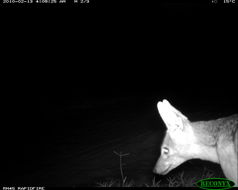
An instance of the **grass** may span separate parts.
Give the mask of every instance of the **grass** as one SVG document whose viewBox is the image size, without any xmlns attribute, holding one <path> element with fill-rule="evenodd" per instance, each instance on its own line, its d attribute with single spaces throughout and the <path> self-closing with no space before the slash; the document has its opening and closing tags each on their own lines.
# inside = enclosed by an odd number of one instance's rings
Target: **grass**
<svg viewBox="0 0 238 190">
<path fill-rule="evenodd" d="M 97 183 L 97 186 L 102 187 L 131 187 L 135 186 L 133 181 L 129 181 L 127 180 L 127 176 L 125 176 L 123 170 L 123 166 L 126 165 L 122 162 L 122 158 L 129 155 L 129 153 L 124 154 L 120 152 L 121 153 L 119 153 L 115 151 L 113 151 L 115 155 L 116 154 L 119 158 L 119 164 L 121 179 L 119 180 L 110 180 L 105 182 L 101 182 Z"/>
<path fill-rule="evenodd" d="M 165 181 L 160 180 L 156 180 L 155 176 L 150 183 L 146 183 L 142 186 L 149 187 L 196 187 L 196 182 L 201 179 L 216 177 L 213 172 L 209 170 L 206 168 L 204 168 L 203 174 L 199 176 L 188 177 L 187 175 L 185 178 L 184 171 L 172 176 L 168 176 Z M 97 183 L 97 186 L 102 187 L 135 187 L 137 186 L 135 182 L 126 180 L 128 179 L 125 176 L 124 181 L 120 180 L 111 180 L 99 183 Z"/>
<path fill-rule="evenodd" d="M 145 184 L 146 187 L 160 187 L 161 185 L 160 186 L 161 180 L 157 181 L 155 180 L 155 176 L 152 180 L 152 183 L 150 184 Z"/>
<path fill-rule="evenodd" d="M 196 182 L 201 179 L 218 177 L 220 176 L 215 176 L 214 172 L 204 167 L 202 174 L 203 175 L 193 176 L 185 175 L 184 171 L 180 172 L 175 175 L 170 175 L 164 180 L 161 179 L 157 181 L 155 175 L 152 180 L 150 184 L 144 183 L 146 184 L 140 185 L 136 184 L 133 180 L 128 180 L 127 176 L 125 176 L 123 169 L 124 163 L 123 165 L 122 158 L 129 155 L 128 153 L 126 154 L 119 153 L 115 151 L 114 152 L 119 158 L 119 164 L 121 179 L 117 179 L 117 180 L 112 179 L 102 182 L 98 182 L 96 185 L 99 187 L 134 187 L 138 186 L 151 187 L 196 187 Z"/>
</svg>

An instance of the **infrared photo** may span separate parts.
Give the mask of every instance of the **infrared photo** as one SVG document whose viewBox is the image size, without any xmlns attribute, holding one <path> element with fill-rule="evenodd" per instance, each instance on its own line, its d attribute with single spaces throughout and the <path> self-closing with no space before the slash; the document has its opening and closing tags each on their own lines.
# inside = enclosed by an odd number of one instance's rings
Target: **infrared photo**
<svg viewBox="0 0 238 190">
<path fill-rule="evenodd" d="M 2 53 L 8 59 L 2 59 L 5 64 L 10 66 L 9 73 L 3 82 L 8 88 L 4 92 L 8 96 L 2 100 L 8 104 L 2 111 L 8 115 L 2 125 L 3 154 L 3 167 L 2 190 L 46 190 L 51 187 L 55 188 L 108 187 L 196 187 L 199 180 L 211 178 L 220 178 L 231 181 L 238 187 L 237 161 L 238 147 L 238 104 L 236 54 L 234 38 L 236 31 L 230 26 L 234 26 L 234 7 L 238 5 L 217 0 L 205 2 L 171 1 L 163 1 L 151 4 L 139 1 L 132 3 L 101 2 L 100 1 L 75 1 L 88 4 L 83 7 L 71 5 L 64 9 L 62 4 L 51 9 L 49 5 L 33 6 L 31 10 L 23 8 L 18 16 L 6 23 L 6 30 L 11 27 L 18 31 L 18 37 L 14 32 L 8 40 L 4 49 L 17 50 Z M 19 19 L 23 13 L 29 14 L 34 21 Z M 7 63 L 17 63 L 17 67 Z M 25 189 L 28 187 L 35 187 L 35 189 Z"/>
</svg>

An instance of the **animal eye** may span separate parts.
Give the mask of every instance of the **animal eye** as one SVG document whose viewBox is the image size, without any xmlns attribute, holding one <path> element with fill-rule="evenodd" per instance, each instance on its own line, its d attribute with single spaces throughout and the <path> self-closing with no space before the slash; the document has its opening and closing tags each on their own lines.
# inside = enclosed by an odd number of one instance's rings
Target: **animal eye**
<svg viewBox="0 0 238 190">
<path fill-rule="evenodd" d="M 163 147 L 163 152 L 164 154 L 168 154 L 169 153 L 169 149 L 167 147 Z"/>
</svg>

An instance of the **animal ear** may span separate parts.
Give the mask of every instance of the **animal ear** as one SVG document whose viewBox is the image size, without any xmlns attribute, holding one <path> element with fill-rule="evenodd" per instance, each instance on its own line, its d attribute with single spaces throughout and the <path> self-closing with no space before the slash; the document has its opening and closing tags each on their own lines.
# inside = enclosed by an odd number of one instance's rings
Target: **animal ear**
<svg viewBox="0 0 238 190">
<path fill-rule="evenodd" d="M 175 108 L 165 99 L 163 101 L 159 101 L 157 105 L 158 110 L 161 117 L 166 125 L 167 129 L 172 131 L 177 130 L 183 130 L 185 125 L 185 121 L 187 120 L 187 117 L 185 116 L 179 111 Z"/>
</svg>

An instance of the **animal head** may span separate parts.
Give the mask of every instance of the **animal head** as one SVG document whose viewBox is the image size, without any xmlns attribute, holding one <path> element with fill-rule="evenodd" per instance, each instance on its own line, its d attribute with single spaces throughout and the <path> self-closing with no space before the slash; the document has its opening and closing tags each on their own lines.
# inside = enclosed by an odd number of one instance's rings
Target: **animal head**
<svg viewBox="0 0 238 190">
<path fill-rule="evenodd" d="M 187 160 L 192 158 L 193 146 L 193 142 L 195 141 L 193 131 L 191 127 L 190 122 L 186 116 L 185 116 L 179 111 L 170 104 L 167 100 L 163 100 L 158 102 L 157 106 L 159 113 L 167 128 L 167 131 L 161 147 L 161 153 L 160 157 L 155 166 L 154 171 L 156 173 L 164 175 L 181 164 Z"/>
</svg>

